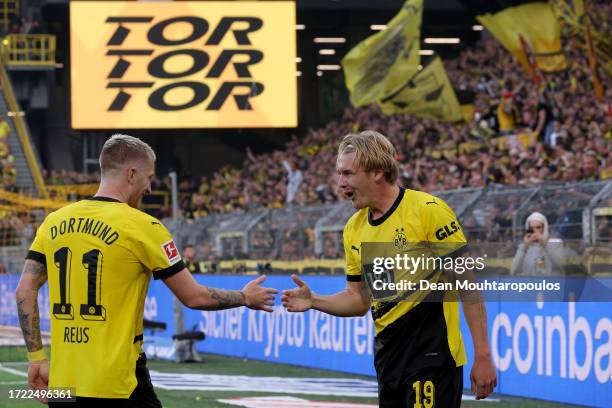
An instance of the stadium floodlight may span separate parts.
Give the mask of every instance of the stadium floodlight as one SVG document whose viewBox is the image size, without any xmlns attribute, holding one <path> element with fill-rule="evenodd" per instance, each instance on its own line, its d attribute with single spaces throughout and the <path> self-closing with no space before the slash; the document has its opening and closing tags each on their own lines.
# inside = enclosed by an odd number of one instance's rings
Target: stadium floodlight
<svg viewBox="0 0 612 408">
<path fill-rule="evenodd" d="M 324 65 L 317 65 L 317 69 L 320 71 L 325 71 L 325 70 L 329 71 L 334 70 L 340 70 L 341 68 L 341 66 L 332 64 L 333 65 L 328 65 L 322 64 Z"/>
<path fill-rule="evenodd" d="M 424 42 L 427 44 L 458 44 L 460 43 L 460 39 L 456 37 L 452 37 L 448 38 L 425 38 Z"/>
<path fill-rule="evenodd" d="M 322 71 L 317 71 L 317 75 L 318 77 L 322 77 L 323 73 Z"/>
<path fill-rule="evenodd" d="M 296 63 L 300 63 L 302 62 L 302 58 L 300 57 L 296 57 L 295 59 Z"/>
<path fill-rule="evenodd" d="M 472 28 L 475 31 L 481 31 L 485 28 L 481 25 L 473 25 Z"/>
<path fill-rule="evenodd" d="M 315 37 L 313 41 L 316 43 L 346 43 L 346 38 L 340 37 Z"/>
<path fill-rule="evenodd" d="M 381 31 L 387 29 L 387 25 L 381 24 L 374 24 L 370 26 L 370 29 L 376 31 Z"/>
<path fill-rule="evenodd" d="M 303 24 L 296 24 L 295 28 L 297 29 L 295 30 L 305 30 L 306 28 L 307 27 Z"/>
<path fill-rule="evenodd" d="M 426 49 L 423 49 L 419 50 L 419 55 L 433 55 L 434 53 L 434 51 L 432 50 Z"/>
<path fill-rule="evenodd" d="M 322 55 L 335 55 L 335 50 L 333 49 L 321 49 L 320 51 L 319 49 L 319 54 Z"/>
<path fill-rule="evenodd" d="M 302 72 L 300 71 L 296 71 L 296 75 L 297 77 L 301 77 L 302 76 Z"/>
</svg>

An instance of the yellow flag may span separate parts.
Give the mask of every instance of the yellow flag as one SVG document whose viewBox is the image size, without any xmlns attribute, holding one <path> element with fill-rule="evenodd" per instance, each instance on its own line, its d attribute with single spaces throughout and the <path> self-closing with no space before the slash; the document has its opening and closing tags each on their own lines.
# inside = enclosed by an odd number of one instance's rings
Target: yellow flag
<svg viewBox="0 0 612 408">
<path fill-rule="evenodd" d="M 545 72 L 552 72 L 567 69 L 567 62 L 561 47 L 561 27 L 555 15 L 552 5 L 547 2 L 531 2 L 507 8 L 494 14 L 487 13 L 476 17 L 478 21 L 510 52 L 514 55 L 523 66 L 529 70 L 530 65 L 520 41 L 521 36 L 526 40 L 535 57 L 535 62 L 539 69 Z"/>
<path fill-rule="evenodd" d="M 367 38 L 352 49 L 342 60 L 346 85 L 350 93 L 351 103 L 355 106 L 361 106 L 375 102 L 394 92 L 404 84 L 406 79 L 411 77 L 416 73 L 420 60 L 419 54 L 420 30 L 422 18 L 423 0 L 407 0 L 400 11 L 388 24 L 386 29 Z"/>
<path fill-rule="evenodd" d="M 584 4 L 583 0 L 573 0 L 573 7 L 576 14 L 579 17 L 583 16 L 585 11 Z"/>
<path fill-rule="evenodd" d="M 408 113 L 418 116 L 429 117 L 451 122 L 462 120 L 463 116 L 458 100 L 440 58 L 436 56 L 429 64 L 410 79 L 404 86 L 391 96 L 380 101 L 381 108 L 385 114 Z"/>
<path fill-rule="evenodd" d="M 606 30 L 606 16 L 601 14 L 585 14 L 585 7 L 582 0 L 573 0 L 572 4 L 568 4 L 565 0 L 550 0 L 557 17 L 564 26 L 565 29 L 575 42 L 587 50 L 587 52 L 592 52 L 597 60 L 597 65 L 606 72 L 608 76 L 612 76 L 612 38 Z M 593 23 L 593 18 L 596 18 L 596 24 L 588 24 L 589 28 L 591 40 L 591 46 L 586 42 L 586 24 L 587 20 Z M 597 30 L 597 26 L 603 28 Z"/>
</svg>

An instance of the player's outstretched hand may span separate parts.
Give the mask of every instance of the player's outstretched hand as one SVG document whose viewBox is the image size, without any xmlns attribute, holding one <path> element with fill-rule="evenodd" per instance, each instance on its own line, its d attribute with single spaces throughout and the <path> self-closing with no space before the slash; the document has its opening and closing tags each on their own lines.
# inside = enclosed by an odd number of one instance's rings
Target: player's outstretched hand
<svg viewBox="0 0 612 408">
<path fill-rule="evenodd" d="M 475 395 L 477 400 L 485 398 L 491 394 L 493 390 L 497 385 L 497 378 L 496 371 L 491 358 L 485 357 L 476 357 L 470 374 L 471 384 L 471 392 Z"/>
<path fill-rule="evenodd" d="M 284 307 L 290 312 L 302 312 L 312 308 L 313 302 L 312 292 L 306 283 L 299 279 L 294 273 L 291 277 L 292 279 L 298 287 L 290 290 L 284 290 L 282 293 L 281 301 Z"/>
<path fill-rule="evenodd" d="M 35 391 L 38 390 L 47 390 L 48 386 L 49 368 L 49 360 L 44 360 L 42 361 L 29 362 L 28 373 L 28 384 L 30 389 Z M 46 397 L 44 398 L 39 398 L 39 401 L 45 404 L 48 402 Z"/>
<path fill-rule="evenodd" d="M 262 275 L 251 281 L 245 285 L 242 291 L 244 293 L 246 306 L 252 309 L 263 310 L 269 312 L 273 311 L 272 307 L 274 304 L 274 295 L 278 293 L 278 290 L 261 286 L 261 284 L 266 279 L 266 275 Z"/>
</svg>

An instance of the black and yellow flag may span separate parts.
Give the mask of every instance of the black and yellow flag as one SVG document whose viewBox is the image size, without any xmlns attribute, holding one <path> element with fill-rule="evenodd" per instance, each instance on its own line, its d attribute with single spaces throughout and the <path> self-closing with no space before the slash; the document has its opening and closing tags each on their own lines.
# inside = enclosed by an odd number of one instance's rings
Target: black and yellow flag
<svg viewBox="0 0 612 408">
<path fill-rule="evenodd" d="M 528 60 L 529 56 L 525 52 L 525 48 L 521 43 L 521 36 L 535 56 L 535 64 L 541 71 L 550 72 L 565 70 L 567 66 L 567 62 L 561 46 L 561 27 L 551 4 L 541 1 L 521 1 L 499 2 L 491 1 L 490 5 L 496 4 L 509 6 L 494 13 L 487 13 L 477 16 L 478 21 L 510 52 L 511 52 L 528 71 L 532 65 Z"/>
<path fill-rule="evenodd" d="M 475 106 L 474 107 L 475 94 L 472 90 L 457 89 L 453 89 L 456 95 L 459 103 L 462 116 L 466 123 L 470 123 L 474 120 Z"/>
<path fill-rule="evenodd" d="M 458 100 L 440 58 L 436 57 L 430 60 L 429 64 L 416 74 L 397 91 L 388 97 L 380 101 L 381 110 L 386 114 L 408 113 L 419 116 L 429 117 L 451 122 L 462 120 L 463 116 Z"/>
<path fill-rule="evenodd" d="M 407 0 L 400 11 L 388 24 L 386 29 L 366 39 L 349 51 L 342 61 L 346 85 L 350 93 L 351 103 L 355 106 L 361 106 L 378 101 L 397 90 L 404 84 L 406 79 L 414 75 L 420 62 L 419 52 L 420 46 L 420 29 L 422 18 L 423 0 Z"/>
<path fill-rule="evenodd" d="M 594 89 L 597 100 L 602 101 L 604 97 L 604 90 L 599 78 L 597 70 L 597 59 L 596 55 L 594 51 L 591 32 L 590 23 L 587 18 L 584 23 L 585 27 L 585 37 L 587 48 L 589 63 L 593 84 Z"/>
<path fill-rule="evenodd" d="M 590 61 L 596 61 L 596 65 L 602 68 L 608 76 L 612 76 L 612 38 L 606 29 L 608 18 L 605 14 L 593 13 L 586 13 L 584 4 L 582 0 L 573 0 L 570 4 L 565 0 L 550 0 L 553 7 L 558 18 L 564 26 L 565 31 L 571 36 L 573 40 L 587 51 Z"/>
</svg>

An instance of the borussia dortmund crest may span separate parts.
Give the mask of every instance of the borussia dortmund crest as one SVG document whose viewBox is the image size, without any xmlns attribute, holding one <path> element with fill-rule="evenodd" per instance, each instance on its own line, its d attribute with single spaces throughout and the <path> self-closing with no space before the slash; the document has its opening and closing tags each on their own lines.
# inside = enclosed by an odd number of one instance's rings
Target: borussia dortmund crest
<svg viewBox="0 0 612 408">
<path fill-rule="evenodd" d="M 396 232 L 393 241 L 394 246 L 396 250 L 406 250 L 408 247 L 408 243 L 406 235 L 404 233 L 404 228 L 402 227 L 400 228 L 396 228 L 395 231 Z"/>
</svg>

